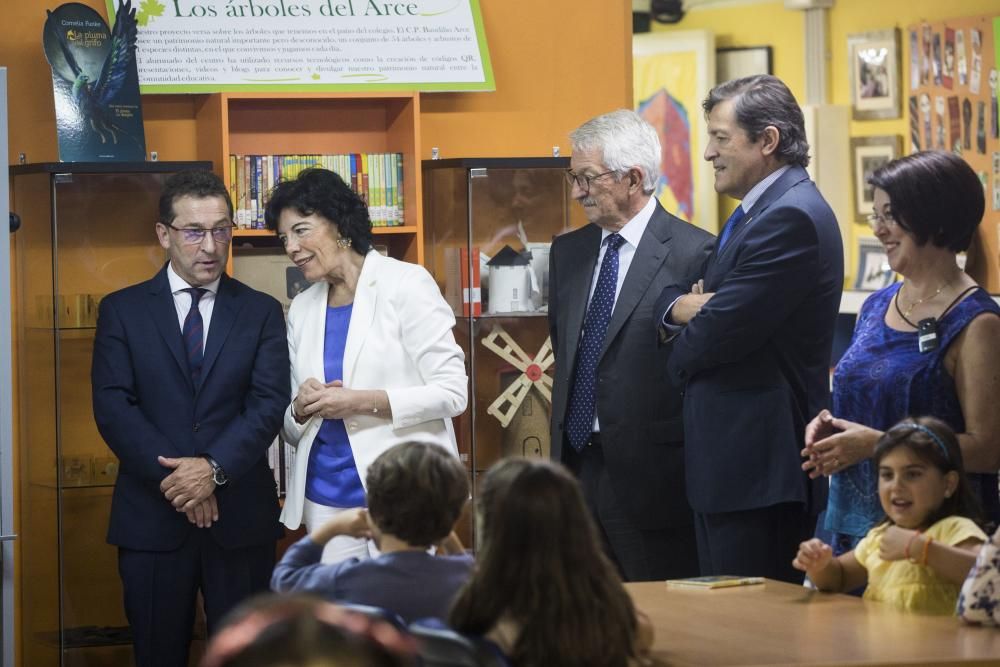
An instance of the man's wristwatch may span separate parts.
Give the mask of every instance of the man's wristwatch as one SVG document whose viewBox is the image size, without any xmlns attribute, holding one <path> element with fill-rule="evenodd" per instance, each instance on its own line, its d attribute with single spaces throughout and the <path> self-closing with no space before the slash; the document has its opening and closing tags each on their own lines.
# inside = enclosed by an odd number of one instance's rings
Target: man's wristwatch
<svg viewBox="0 0 1000 667">
<path fill-rule="evenodd" d="M 203 457 L 210 465 L 212 469 L 212 479 L 216 486 L 223 486 L 228 482 L 228 478 L 222 467 L 209 455 L 203 455 Z"/>
</svg>

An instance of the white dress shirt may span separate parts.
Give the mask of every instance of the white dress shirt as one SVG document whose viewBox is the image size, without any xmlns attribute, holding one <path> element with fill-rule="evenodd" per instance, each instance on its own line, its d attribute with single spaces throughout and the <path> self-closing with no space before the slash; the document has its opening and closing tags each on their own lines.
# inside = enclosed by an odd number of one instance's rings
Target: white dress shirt
<svg viewBox="0 0 1000 667">
<path fill-rule="evenodd" d="M 191 306 L 192 300 L 191 293 L 183 291 L 194 286 L 190 285 L 174 271 L 172 264 L 168 264 L 167 271 L 168 282 L 173 296 L 175 308 L 177 313 L 180 330 L 183 331 L 183 325 Z M 209 284 L 200 287 L 208 291 L 200 297 L 199 308 L 203 322 L 203 350 L 206 344 L 217 291 L 221 280 L 221 276 Z"/>
<path fill-rule="evenodd" d="M 619 295 L 627 273 L 646 228 L 656 208 L 656 196 L 650 196 L 649 201 L 636 215 L 626 223 L 618 233 L 625 241 L 619 248 L 619 263 L 615 293 L 615 304 Z M 588 299 L 588 308 L 596 288 L 601 265 L 607 248 L 605 241 L 613 232 L 602 229 L 599 254 L 594 269 Z M 594 432 L 600 432 L 596 409 L 593 427 Z"/>
</svg>

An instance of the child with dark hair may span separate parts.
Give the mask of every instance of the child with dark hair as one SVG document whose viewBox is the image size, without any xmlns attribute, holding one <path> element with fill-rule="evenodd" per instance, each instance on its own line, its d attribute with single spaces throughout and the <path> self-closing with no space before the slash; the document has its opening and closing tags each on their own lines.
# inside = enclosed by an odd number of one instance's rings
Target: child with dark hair
<svg viewBox="0 0 1000 667">
<path fill-rule="evenodd" d="M 547 667 L 551 665 L 600 665 L 604 667 L 629 667 L 652 646 L 653 630 L 647 618 L 637 612 L 614 566 L 604 554 L 597 530 L 576 478 L 559 463 L 509 457 L 492 466 L 483 479 L 477 502 L 478 567 L 456 599 L 449 618 L 452 627 L 464 634 L 484 637 L 517 667 Z"/>
<path fill-rule="evenodd" d="M 904 610 L 933 614 L 953 614 L 961 586 L 987 536 L 972 519 L 979 516 L 978 503 L 965 477 L 961 453 L 955 433 L 940 420 L 929 417 L 905 419 L 887 430 L 875 446 L 874 461 L 878 471 L 878 493 L 886 518 L 871 530 L 850 552 L 834 557 L 830 546 L 815 538 L 801 544 L 793 565 L 806 573 L 819 590 L 843 592 L 867 585 L 863 598 L 887 603 Z"/>
<path fill-rule="evenodd" d="M 379 456 L 369 468 L 366 476 L 368 509 L 357 508 L 341 512 L 290 548 L 276 567 L 271 580 L 272 589 L 279 592 L 304 591 L 319 594 L 332 600 L 378 607 L 394 612 L 408 622 L 422 618 L 445 618 L 454 595 L 469 577 L 473 563 L 452 530 L 467 500 L 469 491 L 466 471 L 456 456 L 438 445 L 412 442 L 394 446 Z M 337 563 L 324 564 L 320 562 L 325 544 L 338 535 L 373 539 L 382 555 L 370 560 L 347 559 Z M 437 556 L 428 553 L 432 546 L 437 546 Z"/>
</svg>

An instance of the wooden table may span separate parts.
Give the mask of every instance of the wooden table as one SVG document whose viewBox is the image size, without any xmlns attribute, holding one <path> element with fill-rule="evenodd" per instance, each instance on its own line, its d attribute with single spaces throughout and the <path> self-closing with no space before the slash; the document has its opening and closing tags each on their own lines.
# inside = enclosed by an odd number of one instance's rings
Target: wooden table
<svg viewBox="0 0 1000 667">
<path fill-rule="evenodd" d="M 765 584 L 709 590 L 668 588 L 663 582 L 625 584 L 637 607 L 648 615 L 656 631 L 653 656 L 667 665 L 912 665 L 941 664 L 1000 665 L 1000 629 L 967 626 L 955 617 L 936 617 L 905 614 L 884 605 L 849 596 L 817 592 L 803 587 L 769 580 Z"/>
</svg>

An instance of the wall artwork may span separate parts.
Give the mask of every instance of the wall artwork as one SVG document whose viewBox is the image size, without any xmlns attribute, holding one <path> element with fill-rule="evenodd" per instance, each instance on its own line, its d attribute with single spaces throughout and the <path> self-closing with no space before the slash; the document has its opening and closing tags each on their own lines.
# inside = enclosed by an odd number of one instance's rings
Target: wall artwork
<svg viewBox="0 0 1000 667">
<path fill-rule="evenodd" d="M 703 159 L 707 141 L 707 130 L 701 103 L 715 83 L 715 52 L 713 34 L 707 31 L 683 31 L 664 34 L 657 33 L 636 35 L 633 39 L 633 93 L 637 111 L 657 129 L 662 147 L 661 173 L 657 185 L 656 196 L 668 211 L 713 233 L 718 231 L 717 198 L 714 188 L 714 175 L 711 165 Z"/>
<path fill-rule="evenodd" d="M 773 73 L 772 50 L 770 46 L 761 46 L 759 47 L 737 47 L 721 48 L 716 50 L 716 82 L 722 82 L 753 75 Z"/>
<path fill-rule="evenodd" d="M 891 268 L 883 245 L 876 239 L 869 237 L 859 237 L 858 242 L 858 264 L 855 275 L 854 289 L 873 291 L 886 287 L 896 281 L 896 275 Z"/>
<path fill-rule="evenodd" d="M 899 70 L 899 39 L 897 30 L 889 29 L 848 35 L 848 52 L 850 60 L 852 115 L 855 120 L 897 118 L 901 116 Z"/>
<path fill-rule="evenodd" d="M 901 155 L 902 142 L 901 137 L 897 136 L 884 136 L 851 138 L 851 149 L 852 179 L 855 207 L 854 205 L 855 218 L 857 222 L 865 222 L 873 210 L 873 187 L 867 183 L 868 177 L 877 169 Z"/>
<path fill-rule="evenodd" d="M 968 252 L 968 272 L 990 292 L 1000 292 L 1000 110 L 998 106 L 998 86 L 1000 66 L 1000 16 L 970 16 L 908 26 L 905 41 L 910 47 L 907 104 L 909 112 L 908 136 L 909 152 L 924 150 L 944 150 L 960 155 L 980 177 L 986 196 L 986 211 Z"/>
</svg>

